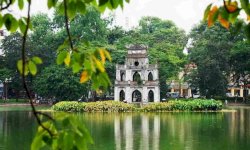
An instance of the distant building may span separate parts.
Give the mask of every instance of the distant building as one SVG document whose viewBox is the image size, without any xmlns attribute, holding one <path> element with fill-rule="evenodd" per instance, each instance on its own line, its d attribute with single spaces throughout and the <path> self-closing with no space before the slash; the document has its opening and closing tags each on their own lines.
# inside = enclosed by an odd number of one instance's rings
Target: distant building
<svg viewBox="0 0 250 150">
<path fill-rule="evenodd" d="M 158 70 L 158 66 L 159 65 L 155 64 L 150 65 L 149 62 L 147 52 L 147 47 L 143 45 L 131 45 L 128 47 L 128 51 L 125 64 L 123 65 L 116 65 L 116 73 L 115 88 L 114 92 L 115 94 L 115 98 L 114 96 L 115 101 L 125 101 L 129 103 L 136 102 L 141 102 L 145 103 L 150 102 L 159 102 L 160 100 L 159 77 Z"/>
<path fill-rule="evenodd" d="M 190 64 L 185 65 L 185 67 L 178 75 L 178 80 L 172 80 L 166 84 L 170 85 L 169 86 L 169 92 L 175 93 L 173 92 L 178 92 L 180 97 L 187 97 L 185 98 L 193 97 L 193 94 L 196 94 L 198 91 L 194 89 L 191 88 L 188 82 L 183 82 L 184 76 L 188 75 L 193 69 L 197 69 L 197 67 L 194 63 L 190 63 Z"/>
<path fill-rule="evenodd" d="M 238 81 L 242 79 L 239 79 L 237 80 L 233 78 L 233 75 L 231 75 L 231 77 L 229 79 L 229 83 L 227 89 L 228 91 L 227 96 L 232 97 L 242 97 L 250 95 L 250 84 L 248 84 L 244 85 L 243 82 Z M 250 75 L 246 75 L 244 78 L 248 80 L 248 83 L 250 83 Z"/>
</svg>

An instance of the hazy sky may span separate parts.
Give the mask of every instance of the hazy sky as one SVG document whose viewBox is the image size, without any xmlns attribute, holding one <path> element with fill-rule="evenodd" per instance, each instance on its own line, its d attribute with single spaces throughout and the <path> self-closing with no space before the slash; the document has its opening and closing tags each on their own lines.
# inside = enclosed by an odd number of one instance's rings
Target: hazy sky
<svg viewBox="0 0 250 150">
<path fill-rule="evenodd" d="M 193 25 L 198 23 L 202 19 L 204 10 L 209 3 L 219 1 L 217 0 L 130 0 L 130 3 L 125 5 L 123 10 L 119 9 L 115 11 L 116 20 L 116 24 L 120 25 L 126 28 L 130 28 L 137 25 L 139 19 L 143 16 L 155 16 L 164 19 L 172 20 L 178 27 L 183 28 L 187 33 L 191 29 Z M 32 9 L 31 11 L 33 14 L 39 12 L 44 12 L 52 14 L 52 11 L 48 12 L 46 1 L 38 0 L 32 0 Z"/>
<path fill-rule="evenodd" d="M 123 11 L 119 10 L 116 11 L 116 14 L 117 24 L 127 27 L 127 25 L 130 27 L 134 26 L 138 24 L 138 20 L 143 16 L 155 16 L 164 19 L 172 20 L 178 27 L 183 28 L 187 33 L 191 29 L 193 25 L 198 23 L 203 17 L 203 13 L 207 5 L 212 2 L 214 2 L 217 0 L 132 0 L 129 4 L 125 6 Z"/>
</svg>

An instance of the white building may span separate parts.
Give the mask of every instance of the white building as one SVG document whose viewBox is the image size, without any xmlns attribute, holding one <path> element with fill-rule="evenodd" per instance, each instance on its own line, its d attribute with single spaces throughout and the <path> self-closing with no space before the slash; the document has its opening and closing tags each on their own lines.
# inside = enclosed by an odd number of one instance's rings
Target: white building
<svg viewBox="0 0 250 150">
<path fill-rule="evenodd" d="M 114 94 L 115 92 L 115 98 L 114 96 L 115 101 L 125 101 L 129 103 L 136 102 L 141 102 L 145 103 L 150 102 L 158 102 L 160 101 L 159 78 L 158 68 L 157 64 L 154 64 L 150 65 L 149 62 L 147 52 L 147 47 L 143 45 L 131 45 L 127 47 L 128 51 L 125 64 L 123 65 L 116 65 L 116 72 L 115 89 Z"/>
</svg>

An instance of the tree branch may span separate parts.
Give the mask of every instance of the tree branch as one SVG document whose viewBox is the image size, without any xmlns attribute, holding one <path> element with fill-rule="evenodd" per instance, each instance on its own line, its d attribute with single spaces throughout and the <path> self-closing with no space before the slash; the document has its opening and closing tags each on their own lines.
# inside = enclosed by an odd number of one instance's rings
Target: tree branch
<svg viewBox="0 0 250 150">
<path fill-rule="evenodd" d="M 38 115 L 41 114 L 53 120 L 52 117 L 48 117 L 49 116 L 39 112 L 37 112 L 32 101 L 31 95 L 27 84 L 26 82 L 25 71 L 26 59 L 25 48 L 26 44 L 27 36 L 28 31 L 30 22 L 30 12 L 31 0 L 29 0 L 28 3 L 28 8 L 27 21 L 27 25 L 23 36 L 22 49 L 22 67 L 23 65 L 22 72 L 22 79 L 23 85 L 30 102 L 31 108 L 32 106 L 32 111 L 38 123 L 42 128 L 48 132 L 51 137 L 53 136 L 53 135 L 52 131 L 51 131 L 43 125 L 41 120 Z"/>
<path fill-rule="evenodd" d="M 229 14 L 230 12 L 226 5 L 226 1 L 224 0 L 223 1 L 223 3 L 224 7 Z"/>
<path fill-rule="evenodd" d="M 73 45 L 72 39 L 71 36 L 69 29 L 69 24 L 68 17 L 67 8 L 68 10 L 67 6 L 67 2 L 68 1 L 64 0 L 64 10 L 65 24 L 66 31 L 69 39 L 71 50 L 74 50 Z"/>
<path fill-rule="evenodd" d="M 7 9 L 8 9 L 12 2 L 12 0 L 9 0 L 7 4 L 6 2 L 6 6 L 3 7 L 2 4 L 3 6 L 3 1 L 1 2 L 1 6 L 0 11 Z"/>
</svg>

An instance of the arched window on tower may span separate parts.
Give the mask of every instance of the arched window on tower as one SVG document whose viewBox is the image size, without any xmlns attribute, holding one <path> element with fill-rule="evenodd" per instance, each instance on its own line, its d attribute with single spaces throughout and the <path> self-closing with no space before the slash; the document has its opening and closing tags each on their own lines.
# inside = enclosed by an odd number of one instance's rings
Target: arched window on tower
<svg viewBox="0 0 250 150">
<path fill-rule="evenodd" d="M 126 80 L 125 79 L 125 73 L 123 71 L 120 75 L 121 82 L 122 81 Z"/>
<path fill-rule="evenodd" d="M 139 90 L 135 90 L 132 94 L 132 102 L 141 102 L 142 100 L 142 95 L 140 91 Z"/>
<path fill-rule="evenodd" d="M 133 76 L 133 81 L 140 82 L 138 81 L 142 81 L 141 80 L 140 74 L 136 71 Z"/>
<path fill-rule="evenodd" d="M 150 102 L 154 102 L 154 93 L 151 89 L 148 94 L 148 101 Z"/>
<path fill-rule="evenodd" d="M 148 75 L 148 81 L 153 81 L 153 74 L 150 72 Z"/>
<path fill-rule="evenodd" d="M 122 89 L 119 94 L 119 99 L 120 101 L 124 101 L 125 99 L 125 93 Z"/>
</svg>

